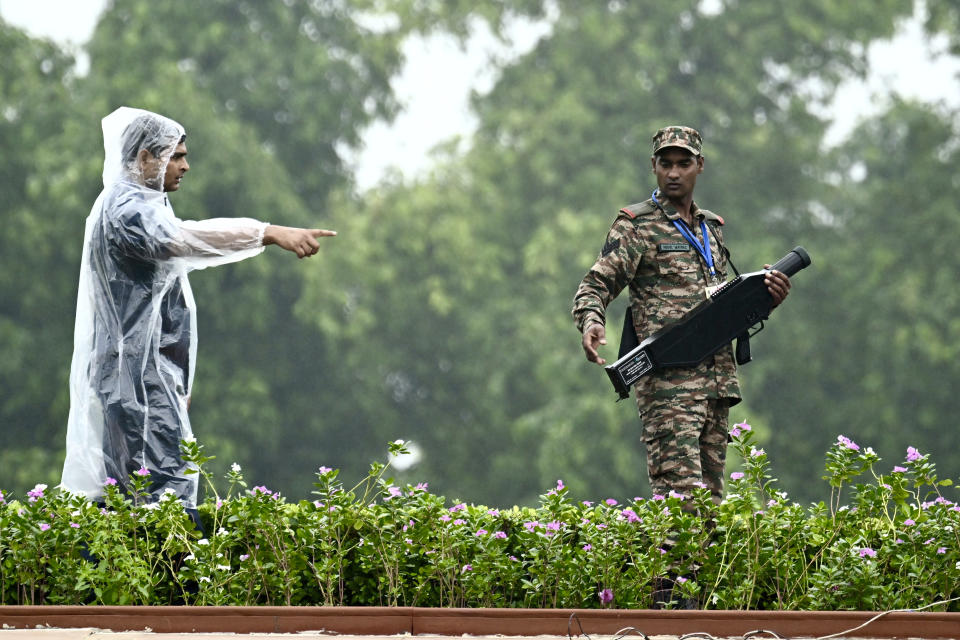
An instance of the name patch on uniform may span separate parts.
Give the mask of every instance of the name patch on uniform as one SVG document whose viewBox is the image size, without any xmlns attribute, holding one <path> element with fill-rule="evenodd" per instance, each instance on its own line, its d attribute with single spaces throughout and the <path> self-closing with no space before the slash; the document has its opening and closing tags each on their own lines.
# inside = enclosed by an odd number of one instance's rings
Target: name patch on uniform
<svg viewBox="0 0 960 640">
<path fill-rule="evenodd" d="M 658 252 L 686 252 L 691 250 L 690 244 L 686 243 L 659 243 L 658 246 Z"/>
</svg>

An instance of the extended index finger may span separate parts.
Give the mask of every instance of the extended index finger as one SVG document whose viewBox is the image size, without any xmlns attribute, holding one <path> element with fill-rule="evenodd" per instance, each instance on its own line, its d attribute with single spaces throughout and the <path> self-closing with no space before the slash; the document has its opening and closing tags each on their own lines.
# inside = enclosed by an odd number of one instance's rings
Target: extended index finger
<svg viewBox="0 0 960 640">
<path fill-rule="evenodd" d="M 336 236 L 337 232 L 332 230 L 320 229 L 310 229 L 309 232 L 313 237 L 325 237 Z"/>
</svg>

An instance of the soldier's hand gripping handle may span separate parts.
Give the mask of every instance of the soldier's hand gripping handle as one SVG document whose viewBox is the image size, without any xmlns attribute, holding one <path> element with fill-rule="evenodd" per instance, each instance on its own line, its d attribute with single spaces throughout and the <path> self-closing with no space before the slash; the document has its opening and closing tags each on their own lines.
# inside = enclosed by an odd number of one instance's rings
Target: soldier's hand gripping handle
<svg viewBox="0 0 960 640">
<path fill-rule="evenodd" d="M 599 355 L 598 350 L 599 346 L 607 344 L 604 325 L 597 323 L 593 323 L 587 327 L 582 336 L 582 344 L 587 360 L 603 366 L 606 361 Z"/>
</svg>

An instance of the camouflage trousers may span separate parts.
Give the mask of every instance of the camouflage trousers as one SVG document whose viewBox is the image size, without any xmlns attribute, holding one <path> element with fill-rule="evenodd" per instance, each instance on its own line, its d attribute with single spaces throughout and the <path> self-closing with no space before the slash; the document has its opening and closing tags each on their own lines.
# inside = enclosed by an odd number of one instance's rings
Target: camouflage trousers
<svg viewBox="0 0 960 640">
<path fill-rule="evenodd" d="M 728 438 L 728 415 L 730 402 L 727 398 L 695 400 L 674 398 L 639 398 L 638 402 L 643 428 L 643 438 L 646 444 L 649 483 L 654 494 L 667 495 L 671 490 L 688 496 L 694 488 L 705 487 L 710 490 L 713 501 L 719 505 L 723 495 L 724 471 Z"/>
</svg>

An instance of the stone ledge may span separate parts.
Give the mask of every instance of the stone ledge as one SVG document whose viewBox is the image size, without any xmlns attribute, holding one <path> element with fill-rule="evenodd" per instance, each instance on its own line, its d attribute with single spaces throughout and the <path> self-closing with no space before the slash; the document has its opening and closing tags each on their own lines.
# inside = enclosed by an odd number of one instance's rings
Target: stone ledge
<svg viewBox="0 0 960 640">
<path fill-rule="evenodd" d="M 629 627 L 648 635 L 680 635 L 699 632 L 719 637 L 732 637 L 759 630 L 771 631 L 784 637 L 815 637 L 847 632 L 847 637 L 872 638 L 960 638 L 960 613 L 924 612 L 892 612 L 879 616 L 877 612 L 731 611 L 727 610 L 685 611 L 565 609 L 488 609 L 392 607 L 315 607 L 83 606 L 0 606 L 0 626 L 9 629 L 35 629 L 39 627 L 108 629 L 116 632 L 149 630 L 158 633 L 294 633 L 310 631 L 342 635 L 381 636 L 399 635 L 462 636 L 552 636 L 613 635 Z M 866 627 L 855 629 L 874 618 Z"/>
</svg>

